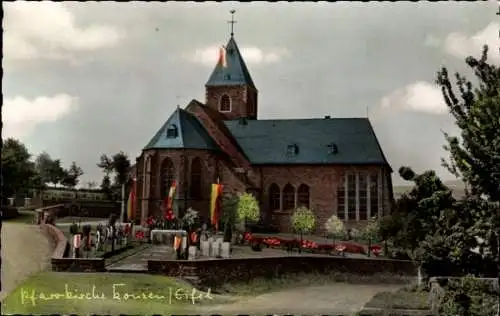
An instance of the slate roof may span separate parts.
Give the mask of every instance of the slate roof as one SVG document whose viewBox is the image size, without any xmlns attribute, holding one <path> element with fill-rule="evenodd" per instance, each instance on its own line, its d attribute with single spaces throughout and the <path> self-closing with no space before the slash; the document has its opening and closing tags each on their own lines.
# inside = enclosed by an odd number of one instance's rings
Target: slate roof
<svg viewBox="0 0 500 316">
<path fill-rule="evenodd" d="M 219 63 L 216 66 L 205 86 L 236 85 L 248 85 L 256 88 L 247 67 L 242 57 L 238 47 L 233 37 L 231 37 L 226 46 L 226 67 Z"/>
<path fill-rule="evenodd" d="M 187 149 L 203 149 L 220 151 L 220 150 L 215 141 L 211 137 L 198 119 L 192 114 L 178 107 L 174 112 L 146 146 L 143 150 L 152 149 L 178 149 L 182 148 Z M 174 125 L 177 129 L 177 137 L 167 137 L 167 129 L 174 127 Z"/>
<path fill-rule="evenodd" d="M 324 119 L 300 119 L 278 120 L 246 120 L 245 124 L 238 120 L 224 121 L 226 125 L 252 164 L 381 164 L 388 165 L 370 122 L 367 118 L 326 118 Z M 337 153 L 331 153 L 331 147 L 334 143 L 338 149 Z M 297 149 L 296 155 L 290 151 L 295 144 Z"/>
</svg>

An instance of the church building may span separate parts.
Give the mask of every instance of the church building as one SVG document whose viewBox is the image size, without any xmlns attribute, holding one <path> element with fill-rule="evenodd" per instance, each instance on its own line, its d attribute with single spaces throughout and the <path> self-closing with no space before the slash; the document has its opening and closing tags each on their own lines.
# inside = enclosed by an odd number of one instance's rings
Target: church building
<svg viewBox="0 0 500 316">
<path fill-rule="evenodd" d="M 328 116 L 317 118 L 267 120 L 259 118 L 258 90 L 243 59 L 232 32 L 229 40 L 205 86 L 206 92 L 204 101 L 193 100 L 184 108 L 177 107 L 144 148 L 135 165 L 136 189 L 136 220 L 144 221 L 150 215 L 156 216 L 161 214 L 161 205 L 172 182 L 176 181 L 175 210 L 180 215 L 189 207 L 198 211 L 201 217 L 209 218 L 211 184 L 219 182 L 224 186 L 224 193 L 252 192 L 260 202 L 262 223 L 277 226 L 284 232 L 291 230 L 291 214 L 298 206 L 304 206 L 312 210 L 316 216 L 318 230 L 322 230 L 327 219 L 335 214 L 349 225 L 356 226 L 373 217 L 388 212 L 393 198 L 391 176 L 392 170 L 387 161 L 368 118 L 336 118 Z"/>
</svg>

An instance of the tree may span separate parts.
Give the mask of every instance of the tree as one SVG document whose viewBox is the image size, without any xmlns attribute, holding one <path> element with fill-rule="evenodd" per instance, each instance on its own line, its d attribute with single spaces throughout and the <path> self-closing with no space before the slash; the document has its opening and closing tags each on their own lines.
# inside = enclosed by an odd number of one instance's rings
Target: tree
<svg viewBox="0 0 500 316">
<path fill-rule="evenodd" d="M 30 161 L 31 156 L 24 144 L 17 140 L 12 138 L 9 138 L 4 141 L 1 155 L 2 163 L 3 190 L 4 198 L 13 196 L 18 193 L 26 193 L 30 187 L 32 187 L 33 183 L 36 178 L 36 175 L 34 163 Z M 2 204 L 6 202 L 1 200 Z"/>
<path fill-rule="evenodd" d="M 94 181 L 88 181 L 87 184 L 88 189 L 91 190 L 95 188 L 96 186 L 97 188 L 97 183 Z"/>
<path fill-rule="evenodd" d="M 221 220 L 224 224 L 224 241 L 229 243 L 232 239 L 232 234 L 234 230 L 237 218 L 237 215 L 239 198 L 237 195 L 231 194 L 225 194 L 222 198 L 221 209 L 222 207 L 222 213 Z"/>
<path fill-rule="evenodd" d="M 42 152 L 35 160 L 35 168 L 37 173 L 40 178 L 40 182 L 44 185 L 51 183 L 56 186 L 62 181 L 65 175 L 64 170 L 61 165 L 61 161 L 58 159 L 54 160 L 48 153 Z"/>
<path fill-rule="evenodd" d="M 444 99 L 451 114 L 454 118 L 458 127 L 461 131 L 460 138 L 444 133 L 447 144 L 445 148 L 449 153 L 449 161 L 442 160 L 450 172 L 465 182 L 470 193 L 468 199 L 481 199 L 485 197 L 488 202 L 495 202 L 493 205 L 479 201 L 475 204 L 491 212 L 483 212 L 485 216 L 484 221 L 491 224 L 475 230 L 488 235 L 484 230 L 491 230 L 490 237 L 486 242 L 490 251 L 497 259 L 498 280 L 500 283 L 500 254 L 497 247 L 500 242 L 500 210 L 498 204 L 500 200 L 500 132 L 500 79 L 500 67 L 488 63 L 488 47 L 484 46 L 481 58 L 468 57 L 465 62 L 473 71 L 477 81 L 476 86 L 459 73 L 455 74 L 456 83 L 454 88 L 448 74 L 448 70 L 444 67 L 438 72 L 437 81 L 441 88 Z M 490 210 L 496 207 L 496 211 Z"/>
<path fill-rule="evenodd" d="M 65 171 L 65 176 L 62 181 L 63 185 L 72 189 L 73 189 L 77 186 L 79 182 L 79 177 L 84 174 L 83 173 L 82 169 L 78 166 L 77 167 L 76 162 L 72 162 L 68 170 Z"/>
<path fill-rule="evenodd" d="M 237 215 L 237 220 L 245 225 L 245 231 L 248 221 L 254 222 L 258 221 L 260 217 L 260 209 L 259 204 L 255 197 L 250 193 L 243 193 L 238 196 Z"/>
<path fill-rule="evenodd" d="M 340 237 L 345 235 L 345 231 L 346 231 L 344 223 L 335 215 L 332 215 L 325 223 L 325 229 L 332 238 L 333 243 L 334 243 L 336 238 Z"/>
<path fill-rule="evenodd" d="M 300 235 L 300 240 L 301 244 L 299 250 L 300 253 L 301 251 L 303 238 L 303 234 L 306 233 L 312 232 L 315 226 L 316 219 L 312 211 L 304 207 L 298 207 L 295 211 L 292 217 L 292 226 L 295 232 L 298 232 Z"/>
<path fill-rule="evenodd" d="M 97 164 L 98 167 L 101 168 L 104 173 L 109 177 L 109 175 L 113 172 L 114 168 L 112 159 L 107 156 L 108 155 L 103 154 L 100 158 L 100 163 Z"/>
<path fill-rule="evenodd" d="M 111 181 L 109 176 L 107 175 L 106 174 L 103 178 L 103 179 L 100 186 L 101 189 L 104 193 L 108 199 L 111 199 Z"/>
<path fill-rule="evenodd" d="M 371 218 L 368 222 L 363 228 L 361 232 L 363 239 L 367 240 L 368 242 L 368 256 L 371 256 L 371 249 L 372 243 L 379 235 L 379 221 L 375 218 Z"/>
<path fill-rule="evenodd" d="M 118 153 L 112 156 L 112 161 L 113 169 L 115 173 L 115 184 L 120 186 L 120 187 L 128 181 L 129 177 L 129 172 L 131 165 L 130 161 L 128 157 L 125 153 L 121 152 Z"/>
</svg>

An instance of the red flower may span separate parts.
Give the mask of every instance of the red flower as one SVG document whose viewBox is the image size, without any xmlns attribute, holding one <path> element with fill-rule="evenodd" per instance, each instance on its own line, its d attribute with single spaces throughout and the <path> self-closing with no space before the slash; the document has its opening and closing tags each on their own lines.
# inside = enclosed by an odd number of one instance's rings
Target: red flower
<svg viewBox="0 0 500 316">
<path fill-rule="evenodd" d="M 124 231 L 123 229 L 125 235 L 129 235 L 129 234 L 131 231 L 131 225 L 130 223 L 126 223 L 124 227 Z"/>
<path fill-rule="evenodd" d="M 168 210 L 168 211 L 164 213 L 164 219 L 168 221 L 172 221 L 175 217 L 174 212 L 173 214 L 172 210 Z"/>
<path fill-rule="evenodd" d="M 253 239 L 252 236 L 253 235 L 249 232 L 245 232 L 243 236 L 243 237 L 245 241 L 249 241 Z"/>
<path fill-rule="evenodd" d="M 144 231 L 137 231 L 135 235 L 137 239 L 140 239 L 141 240 L 145 238 L 145 236 Z"/>
<path fill-rule="evenodd" d="M 152 225 L 154 223 L 154 219 L 151 215 L 147 220 L 147 222 L 146 220 L 147 225 Z"/>
<path fill-rule="evenodd" d="M 339 244 L 335 246 L 335 250 L 341 252 L 342 252 L 347 249 L 346 245 L 342 244 Z"/>
<path fill-rule="evenodd" d="M 381 247 L 377 245 L 371 247 L 371 252 L 376 256 L 378 256 L 381 252 Z"/>
</svg>

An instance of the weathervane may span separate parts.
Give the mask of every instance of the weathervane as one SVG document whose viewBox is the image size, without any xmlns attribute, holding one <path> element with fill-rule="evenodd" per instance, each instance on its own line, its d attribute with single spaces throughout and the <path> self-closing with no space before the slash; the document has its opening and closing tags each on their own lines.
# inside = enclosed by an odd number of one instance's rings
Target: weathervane
<svg viewBox="0 0 500 316">
<path fill-rule="evenodd" d="M 236 9 L 235 11 L 234 9 L 230 11 L 231 15 L 232 15 L 231 19 L 232 20 L 227 22 L 231 24 L 231 32 L 230 34 L 232 38 L 234 35 L 234 24 L 238 22 L 234 20 L 234 15 L 236 11 Z"/>
</svg>

